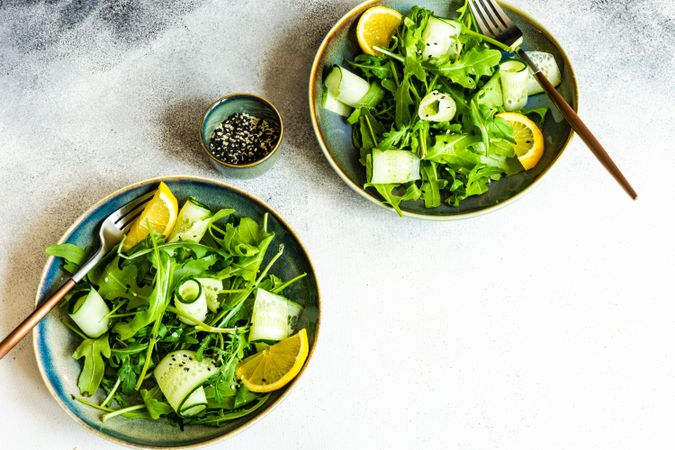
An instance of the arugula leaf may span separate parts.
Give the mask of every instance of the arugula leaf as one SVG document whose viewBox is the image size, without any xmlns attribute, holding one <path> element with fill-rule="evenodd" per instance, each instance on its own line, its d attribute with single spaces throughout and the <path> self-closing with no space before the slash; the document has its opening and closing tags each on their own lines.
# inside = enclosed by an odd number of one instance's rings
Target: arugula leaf
<svg viewBox="0 0 675 450">
<path fill-rule="evenodd" d="M 403 27 L 402 42 L 406 59 L 406 66 L 414 60 L 421 59 L 421 50 L 423 50 L 423 41 L 422 37 L 429 18 L 433 14 L 430 10 L 416 6 L 414 6 L 408 15 L 406 15 L 403 21 Z M 418 71 L 416 67 L 415 72 Z"/>
<path fill-rule="evenodd" d="M 137 282 L 138 274 L 138 266 L 134 264 L 124 263 L 120 256 L 116 256 L 105 266 L 103 270 L 90 272 L 89 279 L 92 283 L 98 286 L 98 291 L 102 297 L 110 299 L 123 298 L 135 302 L 144 301 L 150 295 L 150 286 L 139 286 Z"/>
<path fill-rule="evenodd" d="M 477 45 L 472 48 L 461 56 L 456 62 L 449 61 L 443 64 L 436 66 L 430 62 L 425 65 L 428 69 L 445 77 L 465 88 L 472 89 L 476 89 L 476 80 L 483 76 L 491 76 L 494 72 L 500 61 L 502 56 L 501 51 L 482 45 Z"/>
<path fill-rule="evenodd" d="M 528 109 L 520 111 L 522 114 L 526 115 L 536 123 L 539 128 L 542 128 L 545 120 L 546 115 L 550 108 L 543 106 L 541 107 Z"/>
<path fill-rule="evenodd" d="M 401 196 L 395 194 L 394 191 L 398 186 L 397 184 L 372 184 L 368 183 L 363 187 L 371 187 L 375 189 L 382 197 L 386 203 L 393 207 L 396 212 L 402 217 L 403 215 L 402 211 L 399 206 L 402 200 L 403 200 Z"/>
<path fill-rule="evenodd" d="M 482 166 L 475 166 L 469 173 L 467 178 L 465 196 L 480 195 L 487 192 L 489 182 L 500 178 L 503 172 L 498 167 Z"/>
<path fill-rule="evenodd" d="M 131 362 L 131 358 L 128 356 L 124 356 L 126 357 L 122 358 L 123 362 L 120 366 L 118 370 L 118 377 L 121 383 L 121 388 L 123 393 L 128 394 L 132 392 L 135 385 L 137 381 L 137 373 L 134 369 L 134 366 Z"/>
<path fill-rule="evenodd" d="M 138 313 L 129 321 L 118 321 L 113 327 L 113 331 L 119 335 L 120 339 L 127 340 L 134 336 L 138 331 L 156 320 L 164 311 L 171 299 L 170 292 L 170 287 L 172 286 L 173 274 L 175 264 L 174 260 L 170 258 L 166 252 L 160 251 L 155 247 L 154 263 L 156 267 L 156 273 L 154 287 L 148 298 L 148 305 L 146 310 Z"/>
<path fill-rule="evenodd" d="M 453 165 L 467 166 L 475 163 L 480 160 L 472 155 L 466 155 L 467 149 L 479 141 L 477 137 L 467 134 L 446 134 L 437 136 L 435 143 L 427 152 L 426 159 L 438 163 Z"/>
<path fill-rule="evenodd" d="M 162 400 L 164 398 L 160 390 L 159 385 L 157 385 L 151 389 L 141 389 L 140 394 L 143 401 L 150 416 L 154 420 L 158 420 L 163 415 L 171 414 L 173 411 L 172 407 L 166 402 Z"/>
<path fill-rule="evenodd" d="M 377 56 L 362 54 L 356 57 L 353 61 L 347 61 L 351 66 L 360 69 L 367 78 L 374 77 L 380 80 L 386 80 L 392 76 L 391 71 L 392 69 L 386 57 Z"/>
<path fill-rule="evenodd" d="M 110 358 L 111 354 L 108 338 L 108 334 L 106 334 L 96 339 L 86 339 L 82 341 L 75 351 L 72 356 L 76 360 L 84 358 L 84 365 L 78 379 L 78 387 L 82 395 L 87 396 L 91 396 L 95 394 L 99 386 L 104 375 L 105 367 L 105 363 L 102 357 Z"/>
<path fill-rule="evenodd" d="M 62 258 L 64 261 L 63 267 L 65 271 L 72 274 L 78 271 L 84 261 L 85 255 L 85 250 L 74 244 L 68 243 L 61 244 L 50 246 L 45 249 L 46 253 L 52 256 Z"/>
<path fill-rule="evenodd" d="M 199 258 L 191 258 L 186 260 L 186 262 L 176 266 L 174 270 L 174 277 L 177 281 L 187 277 L 199 277 L 205 275 L 210 268 L 218 261 L 218 255 L 214 254 L 212 254 Z"/>
<path fill-rule="evenodd" d="M 395 127 L 400 128 L 409 124 L 412 118 L 411 107 L 414 106 L 414 102 L 412 98 L 411 89 L 411 84 L 409 74 L 406 74 L 397 89 L 394 95 L 395 103 Z"/>
<path fill-rule="evenodd" d="M 264 237 L 256 248 L 257 252 L 251 256 L 241 256 L 233 265 L 237 270 L 237 275 L 240 276 L 249 283 L 253 283 L 255 280 L 267 250 L 274 237 L 274 233 L 266 233 Z"/>
<path fill-rule="evenodd" d="M 401 148 L 406 146 L 410 135 L 409 129 L 406 125 L 397 130 L 393 129 L 383 134 L 383 139 L 378 143 L 378 148 L 384 150 L 388 150 Z"/>
<path fill-rule="evenodd" d="M 425 207 L 430 208 L 439 206 L 441 202 L 440 190 L 447 185 L 447 180 L 439 179 L 436 164 L 430 161 L 423 161 L 421 165 L 421 174 L 423 182 L 421 190 L 423 194 L 423 198 L 425 203 Z"/>
<path fill-rule="evenodd" d="M 246 387 L 242 385 L 237 391 L 234 402 L 234 408 L 237 409 L 247 405 L 255 400 L 261 396 L 259 394 L 249 391 Z"/>
</svg>

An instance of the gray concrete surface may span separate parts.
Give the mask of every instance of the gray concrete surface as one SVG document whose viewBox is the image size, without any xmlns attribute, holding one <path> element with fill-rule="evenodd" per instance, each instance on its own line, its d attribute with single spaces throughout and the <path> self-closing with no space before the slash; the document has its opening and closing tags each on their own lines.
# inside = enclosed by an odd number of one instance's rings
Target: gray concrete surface
<svg viewBox="0 0 675 450">
<path fill-rule="evenodd" d="M 269 202 L 298 230 L 315 262 L 324 294 L 322 336 L 310 370 L 289 398 L 263 421 L 218 448 L 292 448 L 631 449 L 672 449 L 675 444 L 675 314 L 673 280 L 675 272 L 674 214 L 675 126 L 675 4 L 670 0 L 513 1 L 543 23 L 565 47 L 578 74 L 581 113 L 637 189 L 640 199 L 631 203 L 577 138 L 543 182 L 520 202 L 493 214 L 466 222 L 434 223 L 400 220 L 357 196 L 334 174 L 320 152 L 309 123 L 306 94 L 309 69 L 318 44 L 333 22 L 357 2 L 291 1 L 0 1 L 0 335 L 4 335 L 32 309 L 35 289 L 46 257 L 43 252 L 87 207 L 116 188 L 150 177 L 182 173 L 218 177 L 197 150 L 196 133 L 200 113 L 211 101 L 230 91 L 251 91 L 269 98 L 281 109 L 288 127 L 281 160 L 272 171 L 257 180 L 232 182 Z M 29 339 L 0 364 L 0 430 L 9 448 L 98 449 L 115 447 L 80 428 L 57 407 L 39 378 Z"/>
</svg>

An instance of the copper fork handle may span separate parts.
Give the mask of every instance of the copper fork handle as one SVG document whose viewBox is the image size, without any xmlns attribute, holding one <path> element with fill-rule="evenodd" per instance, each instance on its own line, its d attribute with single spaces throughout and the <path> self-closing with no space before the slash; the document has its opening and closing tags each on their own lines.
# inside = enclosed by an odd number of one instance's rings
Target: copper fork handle
<svg viewBox="0 0 675 450">
<path fill-rule="evenodd" d="M 57 305 L 77 283 L 72 279 L 70 279 L 49 298 L 43 302 L 20 324 L 0 343 L 0 360 L 22 339 Z"/>
<path fill-rule="evenodd" d="M 572 108 L 541 71 L 537 70 L 534 75 L 552 101 L 576 133 L 586 144 L 592 152 L 605 168 L 615 179 L 626 192 L 633 200 L 637 199 L 637 193 L 633 188 L 609 155 L 590 130 Z M 530 67 L 537 67 L 532 62 L 525 52 L 521 50 L 518 54 L 527 62 Z"/>
</svg>

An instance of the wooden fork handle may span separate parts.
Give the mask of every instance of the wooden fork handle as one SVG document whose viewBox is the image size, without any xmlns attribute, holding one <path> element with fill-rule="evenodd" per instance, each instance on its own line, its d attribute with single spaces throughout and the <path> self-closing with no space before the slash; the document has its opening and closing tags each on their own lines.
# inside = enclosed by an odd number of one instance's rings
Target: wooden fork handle
<svg viewBox="0 0 675 450">
<path fill-rule="evenodd" d="M 637 194 L 603 147 L 568 103 L 549 81 L 541 71 L 536 71 L 534 75 L 557 108 L 580 138 L 584 141 L 589 148 L 606 169 L 610 173 L 634 201 L 637 197 Z M 518 53 L 522 56 L 531 67 L 535 67 L 523 51 Z"/>
<path fill-rule="evenodd" d="M 19 325 L 0 343 L 0 360 L 39 323 L 66 295 L 77 284 L 73 279 L 69 279 L 64 285 L 49 298 L 43 302 Z"/>
</svg>

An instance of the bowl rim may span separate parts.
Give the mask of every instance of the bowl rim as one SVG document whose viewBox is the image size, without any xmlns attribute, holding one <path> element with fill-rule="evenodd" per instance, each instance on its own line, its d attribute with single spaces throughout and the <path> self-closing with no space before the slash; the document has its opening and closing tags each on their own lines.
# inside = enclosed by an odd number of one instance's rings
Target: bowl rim
<svg viewBox="0 0 675 450">
<path fill-rule="evenodd" d="M 263 97 L 255 94 L 247 93 L 231 93 L 221 97 L 206 108 L 201 119 L 198 131 L 198 137 L 200 146 L 203 152 L 213 161 L 225 167 L 233 169 L 244 169 L 254 167 L 264 162 L 270 158 L 280 149 L 284 133 L 284 124 L 283 119 L 278 109 L 270 101 Z M 273 149 L 262 158 L 253 162 L 246 164 L 233 164 L 222 161 L 211 154 L 203 140 L 202 132 L 206 119 L 210 112 L 221 104 L 233 99 L 237 97 L 247 97 L 261 103 L 273 111 L 279 121 L 280 130 L 278 138 Z"/>
<path fill-rule="evenodd" d="M 368 8 L 377 5 L 382 0 L 367 0 L 354 7 L 346 13 L 336 22 L 323 39 L 316 53 L 310 72 L 308 91 L 310 116 L 314 133 L 324 155 L 335 172 L 348 186 L 362 197 L 383 208 L 395 212 L 393 208 L 372 195 L 343 172 L 331 154 L 326 143 L 317 118 L 317 112 L 315 107 L 316 99 L 314 87 L 319 76 L 318 70 L 328 45 L 336 33 L 344 27 L 345 23 Z M 558 153 L 536 178 L 526 187 L 508 199 L 475 211 L 457 214 L 434 215 L 402 210 L 403 216 L 418 219 L 432 221 L 446 221 L 463 220 L 481 216 L 498 210 L 520 199 L 539 183 L 560 158 L 567 148 L 575 134 L 570 126 L 570 131 L 562 144 Z M 539 30 L 556 48 L 569 71 L 572 90 L 572 98 L 571 105 L 574 111 L 578 111 L 579 99 L 579 93 L 577 79 L 571 61 L 561 45 L 546 28 L 524 11 L 501 0 L 497 0 L 501 6 L 525 18 L 528 22 Z"/>
<path fill-rule="evenodd" d="M 283 392 L 260 413 L 238 427 L 220 435 L 198 442 L 169 447 L 139 445 L 108 434 L 91 426 L 75 414 L 61 399 L 55 391 L 46 373 L 38 343 L 38 327 L 33 328 L 32 334 L 33 346 L 33 353 L 42 379 L 50 394 L 67 414 L 83 428 L 94 433 L 107 440 L 128 447 L 138 449 L 155 449 L 160 448 L 183 449 L 192 449 L 213 444 L 231 437 L 248 428 L 266 416 L 281 403 L 306 371 L 319 341 L 321 318 L 321 292 L 315 268 L 304 245 L 293 228 L 281 217 L 279 213 L 259 198 L 241 189 L 222 181 L 206 177 L 189 175 L 171 175 L 169 176 L 155 177 L 136 182 L 118 189 L 99 200 L 76 218 L 60 238 L 58 244 L 65 243 L 81 223 L 97 209 L 118 196 L 137 188 L 162 182 L 181 181 L 194 181 L 214 185 L 235 192 L 265 208 L 287 231 L 296 241 L 307 259 L 309 270 L 308 275 L 312 276 L 316 285 L 317 315 L 314 334 L 314 340 L 310 348 L 305 362 L 300 372 L 285 388 Z M 35 307 L 41 302 L 40 294 L 43 290 L 50 266 L 54 263 L 55 257 L 50 255 L 43 267 L 35 298 Z"/>
</svg>

